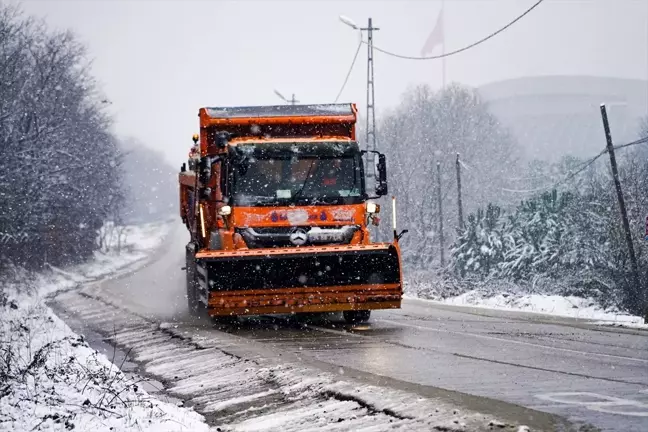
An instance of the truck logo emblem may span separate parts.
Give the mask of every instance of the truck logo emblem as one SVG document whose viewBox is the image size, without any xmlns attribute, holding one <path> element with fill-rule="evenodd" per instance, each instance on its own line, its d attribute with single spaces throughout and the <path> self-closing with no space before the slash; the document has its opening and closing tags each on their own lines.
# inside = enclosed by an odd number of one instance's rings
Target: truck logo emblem
<svg viewBox="0 0 648 432">
<path fill-rule="evenodd" d="M 298 228 L 290 234 L 289 239 L 292 244 L 296 246 L 300 246 L 305 244 L 308 238 L 308 235 L 306 231 L 302 228 Z"/>
</svg>

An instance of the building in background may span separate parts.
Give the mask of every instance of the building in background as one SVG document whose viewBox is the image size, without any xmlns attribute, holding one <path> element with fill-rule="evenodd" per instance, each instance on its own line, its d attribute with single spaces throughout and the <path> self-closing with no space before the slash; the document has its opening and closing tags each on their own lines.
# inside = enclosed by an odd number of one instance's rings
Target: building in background
<svg viewBox="0 0 648 432">
<path fill-rule="evenodd" d="M 612 135 L 616 145 L 631 141 L 639 136 L 641 123 L 648 117 L 648 81 L 640 80 L 584 76 L 539 76 L 506 80 L 485 85 L 479 88 L 482 97 L 489 102 L 491 110 L 512 132 L 528 158 L 555 161 L 567 154 L 579 157 L 588 157 L 597 153 L 606 146 L 600 113 L 600 104 L 605 103 L 608 108 Z"/>
</svg>

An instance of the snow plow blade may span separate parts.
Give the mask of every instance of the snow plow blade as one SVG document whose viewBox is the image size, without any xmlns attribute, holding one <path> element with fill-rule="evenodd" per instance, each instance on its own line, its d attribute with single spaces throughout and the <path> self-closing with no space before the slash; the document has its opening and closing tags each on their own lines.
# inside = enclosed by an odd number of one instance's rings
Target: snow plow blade
<svg viewBox="0 0 648 432">
<path fill-rule="evenodd" d="M 350 310 L 388 309 L 400 307 L 402 288 L 399 248 L 392 244 L 262 249 L 254 249 L 234 251 L 201 251 L 196 254 L 197 280 L 203 291 L 208 293 L 208 311 L 210 315 L 243 315 L 276 314 L 299 312 L 330 312 Z"/>
</svg>

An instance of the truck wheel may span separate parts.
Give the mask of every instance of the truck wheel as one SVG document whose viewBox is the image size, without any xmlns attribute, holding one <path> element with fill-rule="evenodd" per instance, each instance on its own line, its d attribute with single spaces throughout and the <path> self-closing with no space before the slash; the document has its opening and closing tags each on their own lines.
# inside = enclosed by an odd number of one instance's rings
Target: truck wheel
<svg viewBox="0 0 648 432">
<path fill-rule="evenodd" d="M 309 325 L 321 320 L 323 314 L 316 312 L 297 312 L 288 316 L 288 322 L 298 325 L 302 327 Z"/>
<path fill-rule="evenodd" d="M 367 322 L 369 320 L 371 312 L 370 310 L 350 310 L 348 311 L 343 311 L 343 316 L 346 322 L 351 324 Z"/>
<path fill-rule="evenodd" d="M 240 323 L 237 316 L 212 316 L 211 318 L 212 324 L 219 326 L 236 326 Z"/>
</svg>

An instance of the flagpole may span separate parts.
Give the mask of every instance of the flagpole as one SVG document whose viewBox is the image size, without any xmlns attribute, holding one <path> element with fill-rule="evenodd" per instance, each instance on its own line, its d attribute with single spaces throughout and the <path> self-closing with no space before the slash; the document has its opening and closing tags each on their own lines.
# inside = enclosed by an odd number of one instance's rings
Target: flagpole
<svg viewBox="0 0 648 432">
<path fill-rule="evenodd" d="M 446 56 L 442 57 L 442 88 L 444 89 L 446 86 Z M 442 55 L 445 55 L 445 36 L 446 35 L 442 34 Z M 441 9 L 441 13 L 444 14 L 445 12 L 445 0 L 442 0 Z M 445 17 L 443 14 L 443 18 L 444 24 L 442 30 L 443 33 L 445 33 Z"/>
</svg>

